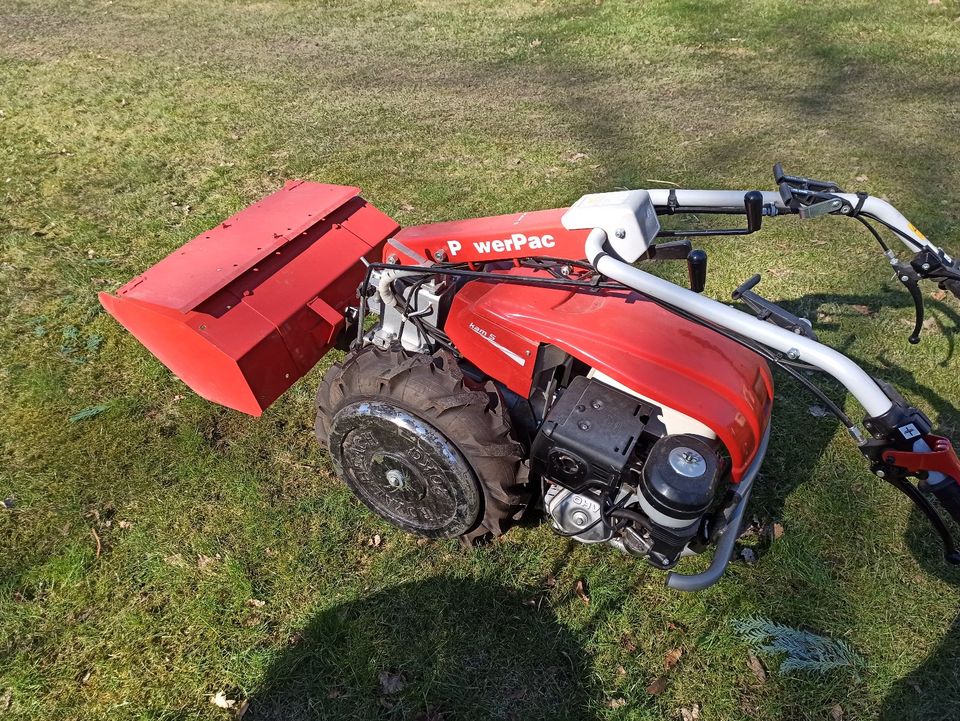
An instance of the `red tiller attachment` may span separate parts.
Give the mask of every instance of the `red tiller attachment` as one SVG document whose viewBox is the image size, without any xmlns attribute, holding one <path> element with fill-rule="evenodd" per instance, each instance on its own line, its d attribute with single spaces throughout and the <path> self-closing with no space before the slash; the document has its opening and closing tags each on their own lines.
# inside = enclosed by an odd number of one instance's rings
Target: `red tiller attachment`
<svg viewBox="0 0 960 721">
<path fill-rule="evenodd" d="M 382 245 L 400 226 L 360 197 L 359 188 L 294 181 L 184 245 L 112 294 L 99 294 L 104 308 L 191 388 L 206 399 L 257 416 L 310 369 L 332 347 L 344 325 L 344 308 L 357 302 L 355 293 L 365 273 L 361 258 L 378 261 Z"/>
</svg>

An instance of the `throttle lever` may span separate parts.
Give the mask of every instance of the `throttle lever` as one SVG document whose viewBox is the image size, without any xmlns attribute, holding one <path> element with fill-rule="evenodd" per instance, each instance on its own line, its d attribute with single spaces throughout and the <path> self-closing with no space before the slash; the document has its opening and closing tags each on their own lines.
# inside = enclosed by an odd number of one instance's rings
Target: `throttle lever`
<svg viewBox="0 0 960 721">
<path fill-rule="evenodd" d="M 915 308 L 915 325 L 913 331 L 907 340 L 914 345 L 919 343 L 925 315 L 924 301 L 919 285 L 920 276 L 909 263 L 899 262 L 892 264 L 898 279 L 908 290 L 913 300 Z"/>
</svg>

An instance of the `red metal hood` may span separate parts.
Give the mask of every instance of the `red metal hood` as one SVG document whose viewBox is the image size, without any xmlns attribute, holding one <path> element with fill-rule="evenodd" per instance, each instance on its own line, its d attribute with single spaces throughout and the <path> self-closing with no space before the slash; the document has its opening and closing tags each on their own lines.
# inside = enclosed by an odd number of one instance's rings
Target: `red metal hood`
<svg viewBox="0 0 960 721">
<path fill-rule="evenodd" d="M 541 344 L 555 345 L 638 393 L 698 420 L 716 433 L 731 455 L 733 477 L 738 480 L 754 457 L 769 420 L 773 395 L 772 375 L 764 359 L 723 336 L 673 314 L 634 292 L 572 292 L 564 289 L 502 284 L 480 280 L 470 282 L 456 295 L 444 329 L 461 352 L 475 365 L 519 394 L 529 395 L 535 358 Z M 504 272 L 528 274 L 528 270 L 513 269 Z"/>
</svg>

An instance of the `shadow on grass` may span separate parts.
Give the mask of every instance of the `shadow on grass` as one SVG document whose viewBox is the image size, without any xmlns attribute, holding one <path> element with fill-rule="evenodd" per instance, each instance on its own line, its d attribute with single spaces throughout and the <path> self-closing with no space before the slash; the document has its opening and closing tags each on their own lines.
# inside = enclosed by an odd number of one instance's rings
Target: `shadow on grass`
<svg viewBox="0 0 960 721">
<path fill-rule="evenodd" d="M 494 582 L 442 577 L 402 584 L 322 612 L 304 629 L 292 647 L 269 668 L 263 688 L 251 698 L 247 719 L 295 721 L 310 718 L 378 719 L 397 718 L 430 721 L 460 719 L 592 719 L 590 705 L 600 692 L 593 687 L 589 659 L 575 636 L 557 622 L 546 603 L 539 610 L 524 604 L 525 597 Z"/>
</svg>

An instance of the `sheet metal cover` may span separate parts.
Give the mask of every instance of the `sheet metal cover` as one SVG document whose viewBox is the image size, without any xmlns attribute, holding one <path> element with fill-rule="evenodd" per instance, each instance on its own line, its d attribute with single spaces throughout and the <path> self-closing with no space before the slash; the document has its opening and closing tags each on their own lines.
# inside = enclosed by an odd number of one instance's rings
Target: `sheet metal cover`
<svg viewBox="0 0 960 721">
<path fill-rule="evenodd" d="M 321 184 L 298 180 L 288 182 L 283 188 L 235 214 L 215 227 L 201 234 L 119 289 L 116 295 L 167 307 L 185 313 L 191 310 L 272 253 L 317 223 L 360 193 L 357 187 Z"/>
</svg>

